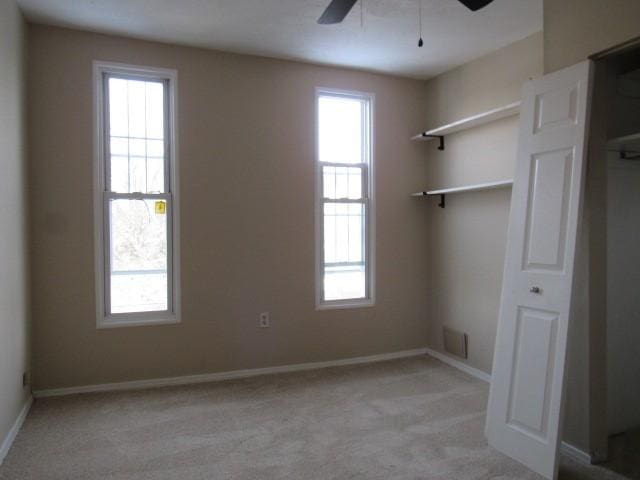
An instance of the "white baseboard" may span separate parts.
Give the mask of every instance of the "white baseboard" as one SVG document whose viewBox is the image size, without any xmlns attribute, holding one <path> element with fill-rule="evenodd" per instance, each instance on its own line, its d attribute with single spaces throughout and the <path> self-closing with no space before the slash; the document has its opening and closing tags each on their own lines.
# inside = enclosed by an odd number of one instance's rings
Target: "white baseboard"
<svg viewBox="0 0 640 480">
<path fill-rule="evenodd" d="M 428 352 L 425 348 L 409 350 L 382 354 L 329 361 L 288 365 L 205 374 L 122 382 L 53 389 L 40 390 L 32 392 L 35 398 L 39 398 L 86 393 L 129 390 L 135 390 L 158 387 L 212 382 L 233 379 L 245 378 L 272 374 L 311 370 L 340 366 L 363 364 L 410 357 L 424 355 Z"/>
<path fill-rule="evenodd" d="M 590 465 L 590 464 L 594 463 L 594 459 L 592 459 L 591 455 L 566 442 L 561 442 L 560 453 L 580 463 L 586 464 Z"/>
<path fill-rule="evenodd" d="M 430 348 L 426 348 L 426 353 L 451 366 L 465 372 L 472 376 L 485 382 L 490 383 L 491 379 L 491 375 L 485 372 L 470 366 L 449 356 L 439 352 Z"/>
<path fill-rule="evenodd" d="M 33 397 L 29 396 L 13 425 L 2 442 L 0 446 L 0 465 L 2 464 L 10 449 L 14 441 L 24 422 L 33 402 Z"/>
</svg>

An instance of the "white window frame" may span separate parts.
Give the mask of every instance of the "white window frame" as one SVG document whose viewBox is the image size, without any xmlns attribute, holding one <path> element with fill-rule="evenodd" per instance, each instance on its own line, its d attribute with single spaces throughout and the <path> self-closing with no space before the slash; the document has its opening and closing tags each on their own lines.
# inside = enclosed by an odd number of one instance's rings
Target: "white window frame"
<svg viewBox="0 0 640 480">
<path fill-rule="evenodd" d="M 371 307 L 375 305 L 375 171 L 374 165 L 375 137 L 374 113 L 375 109 L 375 95 L 371 93 L 356 91 L 317 87 L 315 93 L 315 153 L 314 157 L 315 183 L 315 234 L 316 238 L 315 263 L 316 310 L 339 309 Z M 365 290 L 366 294 L 364 298 L 329 300 L 324 300 L 324 202 L 341 204 L 342 200 L 323 199 L 323 166 L 358 167 L 362 169 L 363 193 L 364 202 L 344 202 L 351 203 L 363 203 L 365 207 Z M 363 114 L 364 133 L 367 137 L 363 149 L 363 156 L 367 161 L 363 164 L 339 164 L 327 162 L 320 162 L 319 153 L 319 100 L 321 96 L 327 96 L 340 97 L 365 101 L 368 107 Z"/>
<path fill-rule="evenodd" d="M 95 276 L 97 329 L 133 326 L 172 324 L 180 322 L 180 274 L 178 166 L 177 129 L 177 70 L 137 66 L 109 62 L 93 61 L 94 98 L 94 223 L 95 251 Z M 168 157 L 166 164 L 166 192 L 159 194 L 117 194 L 107 191 L 106 170 L 107 165 L 105 138 L 105 73 L 136 79 L 160 80 L 167 83 L 166 119 L 168 120 L 166 153 Z M 126 198 L 141 199 L 142 197 L 163 199 L 167 204 L 167 253 L 168 310 L 157 312 L 135 312 L 111 314 L 107 313 L 109 298 L 107 275 L 107 267 L 109 260 L 106 255 L 109 203 L 112 198 Z"/>
</svg>

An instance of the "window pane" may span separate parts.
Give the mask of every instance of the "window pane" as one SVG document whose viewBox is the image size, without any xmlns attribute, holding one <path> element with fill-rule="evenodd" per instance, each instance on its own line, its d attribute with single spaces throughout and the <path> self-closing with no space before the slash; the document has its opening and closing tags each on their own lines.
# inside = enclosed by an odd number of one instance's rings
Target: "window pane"
<svg viewBox="0 0 640 480">
<path fill-rule="evenodd" d="M 326 267 L 324 277 L 324 299 L 328 301 L 335 300 L 366 298 L 366 274 L 364 265 L 355 265 L 353 266 L 348 266 Z"/>
<path fill-rule="evenodd" d="M 131 137 L 135 137 L 142 138 L 146 137 L 146 95 L 145 82 L 128 80 L 127 82 L 128 92 L 128 135 Z"/>
<path fill-rule="evenodd" d="M 325 257 L 324 278 L 324 300 L 335 300 L 365 298 L 366 294 L 366 276 L 364 242 L 364 230 L 365 206 L 361 204 L 328 203 L 324 204 L 324 253 Z"/>
<path fill-rule="evenodd" d="M 127 139 L 123 137 L 112 136 L 110 143 L 110 152 L 112 156 L 125 156 L 125 157 L 129 155 L 129 145 Z"/>
<path fill-rule="evenodd" d="M 110 130 L 110 135 L 124 137 L 128 136 L 128 125 L 127 80 L 115 78 L 110 78 L 108 83 Z"/>
<path fill-rule="evenodd" d="M 167 262 L 167 210 L 156 209 L 156 202 L 164 202 L 164 200 L 147 199 L 141 200 L 118 199 L 110 201 L 110 222 L 111 226 L 110 237 L 110 253 L 111 313 L 158 311 L 168 310 Z"/>
<path fill-rule="evenodd" d="M 325 166 L 323 169 L 323 176 L 324 198 L 335 199 L 362 199 L 362 169 L 358 167 L 333 167 Z"/>
<path fill-rule="evenodd" d="M 156 81 L 134 80 L 108 77 L 109 101 L 110 168 L 111 172 L 109 190 L 114 192 L 123 193 L 141 192 L 146 193 L 157 193 L 165 191 L 165 148 L 164 129 L 165 125 L 164 84 Z"/>
<path fill-rule="evenodd" d="M 129 187 L 131 192 L 146 192 L 146 161 L 145 157 L 135 156 L 131 155 L 129 158 Z"/>
<path fill-rule="evenodd" d="M 320 96 L 318 105 L 319 123 L 319 158 L 320 162 L 341 163 L 363 163 L 367 160 L 363 156 L 363 133 L 362 129 L 364 102 L 358 99 L 327 96 Z"/>
<path fill-rule="evenodd" d="M 146 93 L 147 97 L 146 102 L 147 107 L 146 116 L 146 135 L 148 138 L 163 139 L 164 135 L 164 93 L 163 84 L 156 82 L 146 82 Z"/>
<path fill-rule="evenodd" d="M 151 193 L 160 193 L 164 191 L 164 163 L 162 159 L 150 157 L 147 160 L 147 191 Z"/>
<path fill-rule="evenodd" d="M 111 158 L 111 187 L 113 191 L 122 192 L 129 192 L 129 161 L 128 156 L 112 155 Z"/>
<path fill-rule="evenodd" d="M 363 262 L 365 257 L 364 246 L 364 224 L 365 208 L 363 204 L 325 203 L 324 208 L 324 264 Z"/>
<path fill-rule="evenodd" d="M 349 230 L 348 235 L 348 257 L 350 262 L 364 262 L 364 240 L 365 236 L 364 227 L 364 206 L 356 204 L 349 204 L 349 217 L 348 226 Z"/>
</svg>

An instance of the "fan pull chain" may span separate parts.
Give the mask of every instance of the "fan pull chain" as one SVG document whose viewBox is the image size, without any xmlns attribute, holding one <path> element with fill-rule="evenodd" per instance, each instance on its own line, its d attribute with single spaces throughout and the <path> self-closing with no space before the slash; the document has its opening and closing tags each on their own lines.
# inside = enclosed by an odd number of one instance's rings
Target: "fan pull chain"
<svg viewBox="0 0 640 480">
<path fill-rule="evenodd" d="M 360 7 L 361 12 L 360 13 L 361 29 L 365 28 L 364 27 L 364 0 L 360 0 Z"/>
<path fill-rule="evenodd" d="M 418 0 L 419 4 L 419 36 L 418 47 L 423 47 L 424 44 L 422 36 L 422 0 Z"/>
</svg>

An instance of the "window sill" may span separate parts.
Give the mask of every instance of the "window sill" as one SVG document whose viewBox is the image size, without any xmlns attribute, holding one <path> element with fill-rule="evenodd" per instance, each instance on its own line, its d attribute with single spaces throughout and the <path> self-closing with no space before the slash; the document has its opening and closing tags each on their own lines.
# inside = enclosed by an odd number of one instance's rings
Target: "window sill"
<svg viewBox="0 0 640 480">
<path fill-rule="evenodd" d="M 316 304 L 316 310 L 319 311 L 324 310 L 347 309 L 363 308 L 367 308 L 375 306 L 375 301 L 372 299 L 358 299 L 356 300 L 341 300 L 324 302 Z"/>
<path fill-rule="evenodd" d="M 163 316 L 152 316 L 138 317 L 134 316 L 112 317 L 105 317 L 97 320 L 97 329 L 107 329 L 129 327 L 154 326 L 175 324 L 180 323 L 180 319 L 174 315 L 169 315 Z"/>
</svg>

